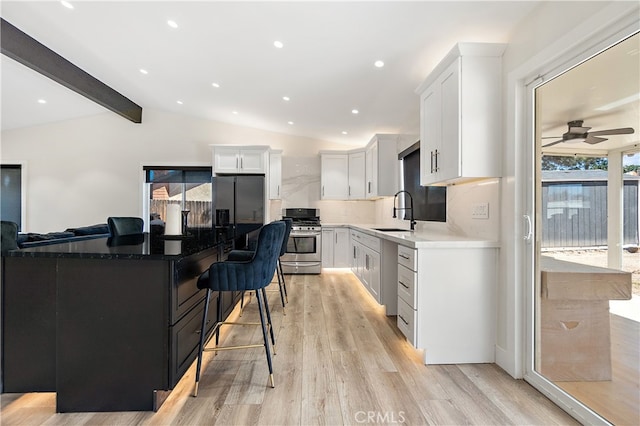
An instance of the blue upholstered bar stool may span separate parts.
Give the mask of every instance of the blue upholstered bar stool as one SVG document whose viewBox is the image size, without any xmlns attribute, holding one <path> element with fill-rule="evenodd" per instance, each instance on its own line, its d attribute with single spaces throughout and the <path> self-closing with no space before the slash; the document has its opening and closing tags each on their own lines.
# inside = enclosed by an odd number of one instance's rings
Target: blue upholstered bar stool
<svg viewBox="0 0 640 426">
<path fill-rule="evenodd" d="M 285 304 L 288 303 L 288 298 L 287 291 L 281 264 L 280 257 L 285 254 L 288 241 L 292 226 L 292 219 L 286 218 L 282 220 L 286 226 L 280 251 L 277 262 L 276 272 L 278 281 L 280 295 L 283 308 L 283 312 L 285 315 Z M 253 255 L 253 251 L 247 250 L 234 250 L 229 253 L 228 260 L 238 261 L 241 260 L 249 260 Z M 241 313 L 244 306 L 244 293 L 241 302 Z"/>
<path fill-rule="evenodd" d="M 110 236 L 115 238 L 125 236 L 142 234 L 143 232 L 144 223 L 142 219 L 138 217 L 109 217 L 107 220 Z"/>
<path fill-rule="evenodd" d="M 270 326 L 271 320 L 266 297 L 265 288 L 271 281 L 276 269 L 280 248 L 285 231 L 285 224 L 281 221 L 276 221 L 263 226 L 260 231 L 255 252 L 250 260 L 230 261 L 213 263 L 206 272 L 201 275 L 198 281 L 198 288 L 206 290 L 205 304 L 200 334 L 200 340 L 195 381 L 194 396 L 197 396 L 203 352 L 234 349 L 240 349 L 264 346 L 269 370 L 271 387 L 274 387 L 273 369 L 269 344 L 268 332 L 270 331 L 272 343 L 275 344 L 273 331 Z M 207 344 L 214 335 L 218 336 L 220 327 L 225 324 L 242 324 L 237 322 L 231 323 L 222 322 L 220 301 L 218 305 L 218 317 L 216 323 L 209 333 L 206 333 L 207 319 L 211 295 L 215 291 L 219 292 L 230 291 L 255 291 L 258 308 L 263 335 L 263 344 L 236 346 L 218 346 L 216 336 L 216 347 L 206 348 Z M 219 294 L 218 301 L 222 300 Z"/>
</svg>

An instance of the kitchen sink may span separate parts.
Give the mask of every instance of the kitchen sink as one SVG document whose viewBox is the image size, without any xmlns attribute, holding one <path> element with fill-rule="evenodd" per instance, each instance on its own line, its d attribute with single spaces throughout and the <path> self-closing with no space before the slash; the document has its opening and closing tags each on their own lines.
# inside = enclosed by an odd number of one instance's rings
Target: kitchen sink
<svg viewBox="0 0 640 426">
<path fill-rule="evenodd" d="M 383 232 L 410 232 L 412 231 L 404 229 L 396 228 L 372 228 L 375 230 Z"/>
</svg>

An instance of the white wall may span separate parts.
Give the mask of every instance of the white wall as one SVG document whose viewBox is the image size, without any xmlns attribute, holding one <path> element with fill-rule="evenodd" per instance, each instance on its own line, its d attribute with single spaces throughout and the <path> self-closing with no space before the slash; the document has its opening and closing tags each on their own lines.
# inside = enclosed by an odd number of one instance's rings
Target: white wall
<svg viewBox="0 0 640 426">
<path fill-rule="evenodd" d="M 105 222 L 108 215 L 128 215 L 141 216 L 141 169 L 143 164 L 192 165 L 211 165 L 210 144 L 268 145 L 275 149 L 283 149 L 283 156 L 315 157 L 320 149 L 344 149 L 344 146 L 322 141 L 224 124 L 201 119 L 145 109 L 142 124 L 134 124 L 112 113 L 23 129 L 2 132 L 1 162 L 24 161 L 27 165 L 26 191 L 27 195 L 25 232 L 51 232 L 73 227 Z"/>
</svg>

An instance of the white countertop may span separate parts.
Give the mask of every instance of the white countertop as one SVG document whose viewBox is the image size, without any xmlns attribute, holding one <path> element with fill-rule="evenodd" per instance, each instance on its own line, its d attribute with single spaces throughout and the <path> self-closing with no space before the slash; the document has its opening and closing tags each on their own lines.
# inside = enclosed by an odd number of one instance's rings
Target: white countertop
<svg viewBox="0 0 640 426">
<path fill-rule="evenodd" d="M 412 248 L 499 248 L 499 242 L 492 240 L 485 240 L 448 233 L 436 232 L 417 232 L 408 230 L 404 231 L 379 231 L 374 228 L 391 228 L 387 226 L 372 224 L 355 224 L 323 223 L 323 227 L 347 227 Z"/>
</svg>

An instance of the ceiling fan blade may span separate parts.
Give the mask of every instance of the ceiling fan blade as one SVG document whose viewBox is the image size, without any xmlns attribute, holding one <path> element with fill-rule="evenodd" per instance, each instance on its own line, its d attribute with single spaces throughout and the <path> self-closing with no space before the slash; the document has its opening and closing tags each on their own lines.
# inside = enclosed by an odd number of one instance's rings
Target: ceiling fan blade
<svg viewBox="0 0 640 426">
<path fill-rule="evenodd" d="M 592 127 L 585 127 L 573 126 L 569 126 L 569 128 L 568 132 L 574 134 L 583 134 L 588 132 L 591 128 Z"/>
<path fill-rule="evenodd" d="M 548 144 L 542 145 L 542 147 L 547 147 L 551 146 L 564 142 L 563 139 L 561 139 L 556 141 L 555 141 Z"/>
<path fill-rule="evenodd" d="M 609 135 L 630 134 L 634 134 L 634 129 L 630 127 L 626 127 L 628 128 L 621 128 L 605 130 L 592 132 L 589 132 L 589 134 L 594 136 Z"/>
<path fill-rule="evenodd" d="M 588 144 L 595 144 L 608 140 L 607 138 L 603 138 L 594 136 L 591 134 L 589 134 L 584 142 Z"/>
</svg>

